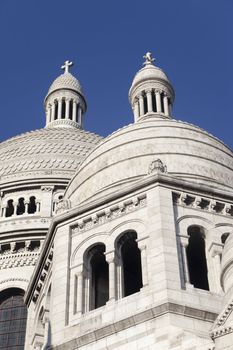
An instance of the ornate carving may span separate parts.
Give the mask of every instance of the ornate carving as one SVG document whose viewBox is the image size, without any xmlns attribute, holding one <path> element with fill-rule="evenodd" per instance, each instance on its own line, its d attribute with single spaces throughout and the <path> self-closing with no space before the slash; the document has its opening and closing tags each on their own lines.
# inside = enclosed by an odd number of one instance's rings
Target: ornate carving
<svg viewBox="0 0 233 350">
<path fill-rule="evenodd" d="M 20 278 L 10 278 L 0 281 L 0 284 L 3 284 L 9 282 L 13 282 L 17 281 L 24 282 L 28 283 L 30 281 L 28 279 Z"/>
<path fill-rule="evenodd" d="M 149 167 L 148 172 L 149 175 L 154 174 L 163 173 L 167 173 L 167 166 L 163 164 L 163 162 L 159 159 L 158 159 L 154 161 L 153 160 Z"/>
<path fill-rule="evenodd" d="M 139 209 L 146 206 L 146 195 L 144 195 L 133 199 L 129 201 L 126 201 L 115 206 L 107 209 L 98 213 L 97 212 L 95 216 L 91 216 L 79 221 L 77 225 L 73 227 L 72 231 L 74 234 L 92 229 L 92 228 L 103 224 L 116 218 L 121 217 L 121 216 Z"/>
<path fill-rule="evenodd" d="M 53 186 L 42 186 L 41 188 L 42 192 L 52 192 L 54 188 Z"/>
<path fill-rule="evenodd" d="M 194 194 L 190 195 L 186 193 L 180 192 L 173 192 L 173 202 L 178 205 L 187 206 L 197 209 L 202 210 L 208 210 L 208 211 L 224 215 L 233 216 L 233 204 L 226 203 L 222 202 L 212 199 L 202 197 L 193 195 Z"/>
<path fill-rule="evenodd" d="M 64 212 L 70 209 L 71 208 L 71 204 L 69 200 L 65 199 L 61 199 L 63 200 L 58 201 L 56 209 L 56 214 L 59 214 Z"/>
</svg>

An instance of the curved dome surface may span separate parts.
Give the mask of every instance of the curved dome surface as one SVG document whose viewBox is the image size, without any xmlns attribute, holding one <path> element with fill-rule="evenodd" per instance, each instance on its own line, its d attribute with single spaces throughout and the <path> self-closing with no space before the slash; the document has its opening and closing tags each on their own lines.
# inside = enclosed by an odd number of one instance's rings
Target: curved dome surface
<svg viewBox="0 0 233 350">
<path fill-rule="evenodd" d="M 73 90 L 77 92 L 82 92 L 82 90 L 81 86 L 79 82 L 71 73 L 67 72 L 67 73 L 62 74 L 54 80 L 49 89 L 47 95 L 57 90 L 62 89 L 69 89 Z"/>
<path fill-rule="evenodd" d="M 164 74 L 163 70 L 151 64 L 149 65 L 147 65 L 138 71 L 133 80 L 132 85 L 133 86 L 139 84 L 144 81 L 151 80 L 153 80 L 152 81 L 157 79 L 162 80 L 169 82 L 169 80 L 165 73 Z"/>
<path fill-rule="evenodd" d="M 117 131 L 105 139 L 81 164 L 75 176 L 70 183 L 66 192 L 66 198 L 71 200 L 71 204 L 75 205 L 88 200 L 99 198 L 122 188 L 127 184 L 131 183 L 140 179 L 148 174 L 148 169 L 151 162 L 159 158 L 166 164 L 168 173 L 174 176 L 197 183 L 202 183 L 215 186 L 215 188 L 227 189 L 232 188 L 233 180 L 233 162 L 232 151 L 220 141 L 203 130 L 193 125 L 184 122 L 173 120 L 157 119 L 149 120 L 132 124 Z"/>
<path fill-rule="evenodd" d="M 58 127 L 60 128 L 47 128 L 25 133 L 0 143 L 0 175 L 3 179 L 4 176 L 11 176 L 17 173 L 17 175 L 24 176 L 35 173 L 54 170 L 62 172 L 66 171 L 74 172 L 77 168 L 80 162 L 97 144 L 102 138 L 99 136 L 89 132 L 76 128 Z"/>
</svg>

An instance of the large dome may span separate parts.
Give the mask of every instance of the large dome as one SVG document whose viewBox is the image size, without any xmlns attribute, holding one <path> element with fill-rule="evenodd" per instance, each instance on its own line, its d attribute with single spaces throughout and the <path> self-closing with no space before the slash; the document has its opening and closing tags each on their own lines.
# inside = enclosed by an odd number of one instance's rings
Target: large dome
<svg viewBox="0 0 233 350">
<path fill-rule="evenodd" d="M 0 143 L 0 172 L 1 180 L 11 177 L 24 178 L 29 176 L 32 177 L 36 174 L 50 175 L 54 172 L 59 175 L 70 173 L 71 176 L 77 168 L 80 162 L 96 145 L 102 138 L 99 136 L 89 132 L 76 128 L 58 127 L 60 128 L 47 128 L 25 133 L 7 140 L 7 141 Z"/>
<path fill-rule="evenodd" d="M 227 189 L 232 188 L 233 182 L 233 162 L 232 151 L 220 141 L 205 131 L 193 125 L 179 121 L 174 120 L 153 118 L 127 126 L 119 130 L 108 137 L 84 160 L 73 179 L 69 185 L 66 192 L 66 198 L 71 200 L 72 205 L 76 205 L 82 202 L 106 196 L 108 193 L 120 190 L 129 184 L 135 182 L 148 174 L 148 169 L 151 162 L 159 158 L 167 165 L 168 174 L 193 182 L 207 184 L 216 188 Z"/>
</svg>

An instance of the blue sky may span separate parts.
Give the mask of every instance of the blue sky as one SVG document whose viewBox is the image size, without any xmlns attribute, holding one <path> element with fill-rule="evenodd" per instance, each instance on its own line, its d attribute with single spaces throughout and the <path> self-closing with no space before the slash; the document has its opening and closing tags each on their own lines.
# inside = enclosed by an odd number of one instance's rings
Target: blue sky
<svg viewBox="0 0 233 350">
<path fill-rule="evenodd" d="M 233 19 L 233 0 L 148 0 L 144 1 L 118 0 L 82 0 L 1 0 L 0 9 L 0 33 L 1 53 L 0 57 L 1 77 L 1 126 L 0 141 L 25 131 L 43 127 L 45 123 L 43 100 L 52 81 L 61 73 L 60 66 L 67 58 L 75 63 L 72 72 L 80 81 L 84 89 L 88 105 L 85 121 L 85 129 L 95 132 L 104 136 L 134 120 L 128 101 L 128 90 L 135 74 L 140 68 L 143 61 L 142 56 L 148 50 L 152 52 L 156 59 L 156 64 L 166 72 L 173 84 L 176 94 L 174 117 L 200 126 L 221 139 L 233 148 L 232 126 L 233 110 L 232 88 L 233 76 Z"/>
</svg>

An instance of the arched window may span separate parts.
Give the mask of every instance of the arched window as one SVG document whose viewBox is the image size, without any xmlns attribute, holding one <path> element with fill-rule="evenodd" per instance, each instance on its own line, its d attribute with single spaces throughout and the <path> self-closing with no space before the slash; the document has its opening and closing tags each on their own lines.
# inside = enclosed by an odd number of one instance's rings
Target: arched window
<svg viewBox="0 0 233 350">
<path fill-rule="evenodd" d="M 11 288 L 6 290 L 5 290 L 0 293 L 0 349 L 9 350 L 17 349 L 18 350 L 23 350 L 24 348 L 27 314 L 27 309 L 23 299 L 24 292 L 20 289 L 16 288 Z"/>
<path fill-rule="evenodd" d="M 108 264 L 106 261 L 104 253 L 105 252 L 105 248 L 104 244 L 98 244 L 94 246 L 87 252 L 85 260 L 87 260 L 88 277 L 90 281 L 89 292 L 89 308 L 90 310 L 98 308 L 106 304 L 109 299 L 109 271 Z"/>
<path fill-rule="evenodd" d="M 163 114 L 165 110 L 164 109 L 164 94 L 162 91 L 161 96 L 161 111 Z"/>
<path fill-rule="evenodd" d="M 29 200 L 28 210 L 28 214 L 32 214 L 36 212 L 36 200 L 35 196 L 31 196 Z"/>
<path fill-rule="evenodd" d="M 197 226 L 192 226 L 188 228 L 189 242 L 187 249 L 187 257 L 189 274 L 190 278 L 190 282 L 195 288 L 199 288 L 205 290 L 209 290 L 208 276 L 208 272 L 206 259 L 205 246 L 205 239 L 203 230 Z"/>
<path fill-rule="evenodd" d="M 143 95 L 144 110 L 144 114 L 146 114 L 148 111 L 148 105 L 147 96 L 145 95 Z"/>
<path fill-rule="evenodd" d="M 117 250 L 120 262 L 120 266 L 122 270 L 122 297 L 127 296 L 139 292 L 143 285 L 142 282 L 141 254 L 136 241 L 137 237 L 136 231 L 127 231 L 118 239 L 117 244 Z"/>
<path fill-rule="evenodd" d="M 156 99 L 154 89 L 152 92 L 152 104 L 153 112 L 157 112 Z"/>
<path fill-rule="evenodd" d="M 64 99 L 62 99 L 62 103 L 61 116 L 62 119 L 65 119 L 66 105 L 66 103 Z"/>
<path fill-rule="evenodd" d="M 73 110 L 73 100 L 70 100 L 69 103 L 70 104 L 69 107 L 69 119 L 72 120 Z"/>
<path fill-rule="evenodd" d="M 19 198 L 17 206 L 17 210 L 16 213 L 17 215 L 21 215 L 25 213 L 25 209 L 24 198 Z"/>
<path fill-rule="evenodd" d="M 56 100 L 54 101 L 55 109 L 54 116 L 54 120 L 58 119 L 58 101 Z"/>
<path fill-rule="evenodd" d="M 6 217 L 9 217 L 13 215 L 14 213 L 14 211 L 13 200 L 8 200 L 6 210 Z"/>
</svg>

